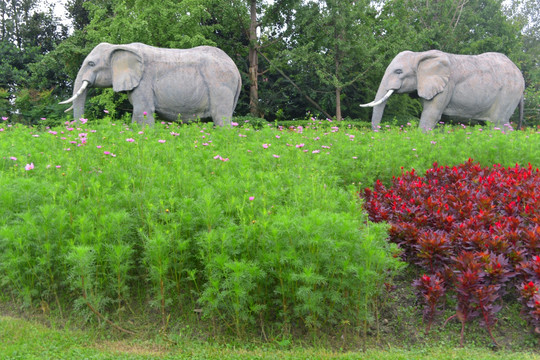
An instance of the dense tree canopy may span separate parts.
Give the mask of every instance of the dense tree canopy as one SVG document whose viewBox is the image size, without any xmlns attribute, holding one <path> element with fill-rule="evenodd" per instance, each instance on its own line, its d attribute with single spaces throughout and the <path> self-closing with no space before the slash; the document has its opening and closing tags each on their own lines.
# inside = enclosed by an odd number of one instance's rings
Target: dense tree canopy
<svg viewBox="0 0 540 360">
<path fill-rule="evenodd" d="M 73 80 L 84 57 L 100 42 L 122 43 L 139 42 L 162 47 L 186 48 L 201 45 L 218 46 L 228 53 L 241 70 L 244 86 L 235 115 L 257 115 L 270 120 L 304 118 L 312 114 L 339 119 L 346 118 L 369 119 L 370 111 L 357 105 L 372 100 L 386 66 L 397 53 L 404 50 L 420 51 L 434 49 L 463 54 L 475 54 L 491 51 L 506 53 L 521 68 L 526 80 L 526 116 L 529 123 L 539 122 L 540 86 L 540 10 L 537 0 L 515 0 L 504 6 L 502 0 L 352 0 L 348 1 L 326 0 L 230 0 L 163 0 L 159 1 L 133 0 L 68 0 L 66 8 L 69 14 L 69 31 L 47 6 L 47 0 L 0 0 L 0 111 L 7 116 L 32 123 L 43 117 L 62 119 L 61 107 L 56 106 L 58 99 L 69 95 Z M 118 116 L 130 110 L 125 94 L 116 94 L 109 90 L 95 91 L 87 110 L 90 115 L 102 114 L 104 106 Z M 417 100 L 402 95 L 389 102 L 385 116 L 401 118 L 418 115 L 421 108 Z"/>
</svg>

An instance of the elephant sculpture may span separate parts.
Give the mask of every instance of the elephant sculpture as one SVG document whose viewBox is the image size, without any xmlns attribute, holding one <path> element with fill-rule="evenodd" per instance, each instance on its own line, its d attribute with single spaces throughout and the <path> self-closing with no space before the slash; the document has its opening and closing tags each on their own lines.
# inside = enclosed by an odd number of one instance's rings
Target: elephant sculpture
<svg viewBox="0 0 540 360">
<path fill-rule="evenodd" d="M 374 108 L 372 116 L 372 128 L 376 131 L 381 120 L 387 100 L 393 93 L 410 93 L 416 91 L 424 104 L 419 126 L 426 131 L 434 128 L 443 114 L 457 117 L 490 121 L 498 126 L 506 125 L 518 104 L 520 104 L 520 125 L 523 117 L 523 94 L 525 85 L 523 77 L 516 65 L 503 54 L 491 52 L 478 55 L 458 55 L 445 53 L 437 50 L 423 52 L 404 51 L 398 54 L 388 66 L 382 79 L 374 101 L 360 106 Z"/>
<path fill-rule="evenodd" d="M 167 49 L 150 46 L 140 43 L 121 45 L 102 43 L 95 47 L 85 59 L 74 82 L 73 96 L 60 104 L 73 103 L 74 120 L 83 117 L 86 96 L 88 87 L 112 87 L 115 92 L 126 91 L 133 108 L 132 122 L 152 125 L 154 121 L 154 113 L 167 120 L 173 121 L 178 120 L 179 114 L 182 121 L 188 121 L 198 118 L 212 117 L 214 124 L 219 126 L 230 125 L 233 112 L 236 106 L 241 88 L 241 76 L 233 60 L 223 51 L 215 47 L 203 46 L 187 49 Z"/>
</svg>

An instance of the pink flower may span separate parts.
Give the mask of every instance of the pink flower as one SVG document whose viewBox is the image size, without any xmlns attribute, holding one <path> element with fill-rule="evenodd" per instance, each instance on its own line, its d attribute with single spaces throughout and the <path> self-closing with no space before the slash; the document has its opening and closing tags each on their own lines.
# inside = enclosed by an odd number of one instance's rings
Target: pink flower
<svg viewBox="0 0 540 360">
<path fill-rule="evenodd" d="M 224 162 L 229 161 L 229 158 L 223 158 L 219 155 L 216 155 L 214 158 L 214 159 L 224 161 Z"/>
<path fill-rule="evenodd" d="M 234 122 L 231 122 L 231 125 L 234 126 L 238 126 L 238 123 Z"/>
<path fill-rule="evenodd" d="M 314 154 L 319 153 L 320 153 L 320 150 L 315 150 L 311 152 Z"/>
<path fill-rule="evenodd" d="M 61 168 L 61 165 L 57 165 L 56 168 Z"/>
<path fill-rule="evenodd" d="M 280 137 L 280 135 L 276 135 L 276 138 L 279 139 Z"/>
<path fill-rule="evenodd" d="M 10 160 L 17 161 L 17 158 L 15 157 L 10 157 Z"/>
<path fill-rule="evenodd" d="M 129 138 L 125 140 L 128 142 L 132 142 L 136 141 L 132 138 Z"/>
<path fill-rule="evenodd" d="M 252 197 L 251 195 L 249 198 L 249 201 L 253 201 L 254 199 L 253 195 Z"/>
<path fill-rule="evenodd" d="M 105 156 L 106 155 L 110 155 L 110 152 L 108 151 L 104 151 Z"/>
<path fill-rule="evenodd" d="M 143 116 L 147 116 L 148 113 L 145 111 L 143 112 Z"/>
<path fill-rule="evenodd" d="M 160 143 L 164 143 L 167 141 L 165 140 L 161 139 L 157 141 Z"/>
<path fill-rule="evenodd" d="M 296 148 L 301 148 L 305 146 L 305 144 L 303 143 L 299 144 L 298 145 L 297 143 Z"/>
<path fill-rule="evenodd" d="M 275 154 L 272 156 L 275 158 L 280 158 L 280 156 Z"/>
<path fill-rule="evenodd" d="M 269 144 L 263 144 L 262 147 L 266 149 L 271 145 Z"/>
<path fill-rule="evenodd" d="M 25 169 L 27 171 L 34 169 L 34 164 L 32 163 L 28 164 L 26 164 Z"/>
<path fill-rule="evenodd" d="M 81 118 L 79 119 L 82 124 L 84 124 L 89 120 L 85 118 Z"/>
<path fill-rule="evenodd" d="M 109 111 L 108 110 L 104 110 L 104 113 L 109 114 Z"/>
<path fill-rule="evenodd" d="M 4 121 L 7 121 L 8 119 L 8 117 L 2 117 L 3 122 Z"/>
</svg>

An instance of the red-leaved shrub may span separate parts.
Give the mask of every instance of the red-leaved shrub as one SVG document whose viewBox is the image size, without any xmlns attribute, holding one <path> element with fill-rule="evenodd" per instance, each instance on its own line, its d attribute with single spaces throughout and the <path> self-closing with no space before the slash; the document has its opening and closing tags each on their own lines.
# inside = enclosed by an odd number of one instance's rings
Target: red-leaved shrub
<svg viewBox="0 0 540 360">
<path fill-rule="evenodd" d="M 513 291 L 523 304 L 523 314 L 536 331 L 540 331 L 540 171 L 530 165 L 526 167 L 515 166 L 506 168 L 500 165 L 484 168 L 470 159 L 466 163 L 453 167 L 435 165 L 422 178 L 412 170 L 394 178 L 388 189 L 379 180 L 372 189 L 365 189 L 363 195 L 365 208 L 371 220 L 376 222 L 385 221 L 390 224 L 390 239 L 402 248 L 404 260 L 419 266 L 425 274 L 412 283 L 425 304 L 424 317 L 428 331 L 444 293 L 452 293 L 457 299 L 456 313 L 448 319 L 457 318 L 462 322 L 461 343 L 466 322 L 477 317 L 493 339 L 492 328 L 497 321 L 496 315 L 502 306 L 502 295 L 508 291 Z"/>
</svg>

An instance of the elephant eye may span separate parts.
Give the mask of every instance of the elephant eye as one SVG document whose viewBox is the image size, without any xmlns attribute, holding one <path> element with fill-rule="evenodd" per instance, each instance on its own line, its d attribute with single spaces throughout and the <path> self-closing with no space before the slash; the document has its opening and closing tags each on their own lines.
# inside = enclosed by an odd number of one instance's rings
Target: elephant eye
<svg viewBox="0 0 540 360">
<path fill-rule="evenodd" d="M 396 72 L 394 73 L 398 74 L 402 74 L 404 72 L 400 69 L 398 69 L 394 71 Z"/>
<path fill-rule="evenodd" d="M 89 61 L 88 64 L 88 65 L 92 67 L 96 65 L 95 64 L 93 61 Z"/>
</svg>

